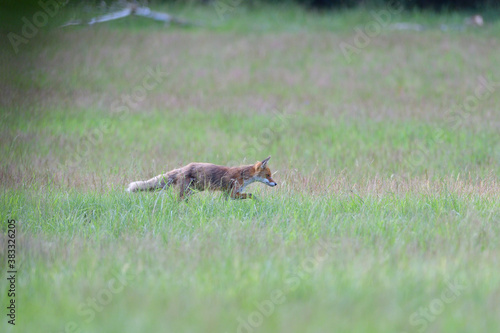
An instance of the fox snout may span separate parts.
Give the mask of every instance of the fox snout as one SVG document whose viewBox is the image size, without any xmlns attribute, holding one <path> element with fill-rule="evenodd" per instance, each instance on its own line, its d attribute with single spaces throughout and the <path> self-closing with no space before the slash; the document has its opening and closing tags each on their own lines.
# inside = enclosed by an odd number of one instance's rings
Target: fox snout
<svg viewBox="0 0 500 333">
<path fill-rule="evenodd" d="M 266 184 L 272 187 L 276 186 L 277 184 L 278 183 L 274 182 L 274 180 L 270 179 L 271 180 L 266 180 L 269 182 Z"/>
<path fill-rule="evenodd" d="M 270 178 L 264 178 L 260 181 L 263 183 L 269 186 L 273 187 L 277 185 L 277 184 L 273 179 L 269 177 Z"/>
</svg>

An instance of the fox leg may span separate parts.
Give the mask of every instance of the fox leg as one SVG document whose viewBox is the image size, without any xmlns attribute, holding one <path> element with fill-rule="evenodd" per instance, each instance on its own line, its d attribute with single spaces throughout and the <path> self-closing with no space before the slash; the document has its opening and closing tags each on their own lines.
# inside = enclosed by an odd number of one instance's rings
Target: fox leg
<svg viewBox="0 0 500 333">
<path fill-rule="evenodd" d="M 253 197 L 251 193 L 237 193 L 235 198 L 234 196 L 233 199 L 244 199 L 251 198 Z"/>
<path fill-rule="evenodd" d="M 238 192 L 238 188 L 233 188 L 230 195 L 232 199 L 245 199 L 254 197 L 249 193 L 242 193 Z"/>
<path fill-rule="evenodd" d="M 188 198 L 192 193 L 191 182 L 192 184 L 193 180 L 192 178 L 186 178 L 184 179 L 183 179 L 180 185 L 180 194 L 179 199 L 181 200 L 186 199 L 186 202 Z"/>
</svg>

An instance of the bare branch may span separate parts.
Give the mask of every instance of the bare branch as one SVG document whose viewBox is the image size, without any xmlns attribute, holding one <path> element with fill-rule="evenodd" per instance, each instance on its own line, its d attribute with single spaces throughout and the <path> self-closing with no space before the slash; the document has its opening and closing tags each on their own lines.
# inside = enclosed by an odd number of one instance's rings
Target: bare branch
<svg viewBox="0 0 500 333">
<path fill-rule="evenodd" d="M 148 18 L 168 24 L 172 22 L 181 25 L 201 25 L 174 16 L 167 13 L 158 12 L 154 11 L 147 7 L 138 7 L 133 4 L 129 4 L 127 7 L 121 10 L 96 17 L 92 18 L 89 22 L 85 22 L 82 20 L 72 20 L 68 22 L 61 26 L 62 27 L 73 25 L 77 25 L 84 24 L 92 25 L 98 23 L 110 21 L 122 18 L 133 15 L 135 15 Z"/>
</svg>

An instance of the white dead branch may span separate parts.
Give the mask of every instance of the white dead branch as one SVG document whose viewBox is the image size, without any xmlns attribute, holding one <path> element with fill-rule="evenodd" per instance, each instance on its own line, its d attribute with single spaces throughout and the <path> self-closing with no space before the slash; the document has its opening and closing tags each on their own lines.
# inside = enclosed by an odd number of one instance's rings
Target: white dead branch
<svg viewBox="0 0 500 333">
<path fill-rule="evenodd" d="M 133 12 L 133 8 L 125 8 L 123 10 L 97 17 L 91 19 L 87 24 L 90 25 L 97 23 L 105 22 L 122 18 L 126 17 L 132 14 Z"/>
<path fill-rule="evenodd" d="M 190 22 L 186 20 L 173 16 L 167 13 L 158 12 L 150 10 L 148 7 L 139 7 L 135 10 L 134 14 L 140 16 L 153 19 L 153 20 L 162 21 L 166 23 L 170 23 L 171 22 L 182 25 L 195 25 L 195 23 Z"/>
<path fill-rule="evenodd" d="M 154 20 L 163 22 L 167 24 L 173 23 L 181 25 L 200 25 L 174 16 L 167 13 L 165 13 L 154 11 L 147 7 L 139 7 L 133 4 L 129 4 L 127 7 L 118 11 L 110 13 L 90 19 L 87 23 L 82 20 L 73 20 L 68 22 L 61 26 L 62 27 L 73 25 L 77 25 L 84 24 L 92 25 L 98 23 L 110 21 L 122 18 L 133 15 L 149 18 Z"/>
</svg>

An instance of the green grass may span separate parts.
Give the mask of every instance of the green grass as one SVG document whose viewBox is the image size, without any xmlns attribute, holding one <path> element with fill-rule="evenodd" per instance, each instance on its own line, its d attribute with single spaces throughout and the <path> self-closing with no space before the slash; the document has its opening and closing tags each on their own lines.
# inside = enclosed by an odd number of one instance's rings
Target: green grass
<svg viewBox="0 0 500 333">
<path fill-rule="evenodd" d="M 365 26 L 371 14 L 361 10 L 311 14 L 294 7 L 238 8 L 222 21 L 211 7 L 157 7 L 210 24 L 201 28 L 167 28 L 136 18 L 88 27 L 54 28 L 73 14 L 93 15 L 68 7 L 15 55 L 6 39 L 2 39 L 0 78 L 0 260 L 7 262 L 7 218 L 17 220 L 17 326 L 9 326 L 3 313 L 1 332 L 475 332 L 494 332 L 500 325 L 500 268 L 500 143 L 498 106 L 500 102 L 500 68 L 497 64 L 498 22 L 463 32 L 399 32 L 384 30 L 348 62 L 339 45 L 354 42 L 357 26 Z M 195 160 L 237 166 L 270 156 L 277 188 L 254 184 L 248 188 L 259 200 L 227 201 L 218 193 L 198 193 L 180 204 L 175 191 L 129 194 L 124 191 L 129 182 L 148 178 Z M 433 25 L 461 23 L 466 14 L 403 13 L 399 20 Z M 129 104 L 124 96 L 139 91 L 152 68 L 169 74 Z M 492 91 L 470 109 L 463 106 L 481 86 L 481 76 L 492 82 Z M 0 280 L 0 290 L 8 290 L 6 272 Z M 9 297 L 1 292 L 0 303 L 5 310 Z"/>
</svg>

